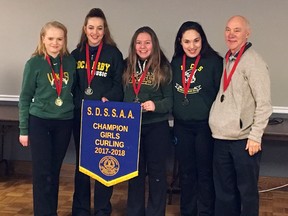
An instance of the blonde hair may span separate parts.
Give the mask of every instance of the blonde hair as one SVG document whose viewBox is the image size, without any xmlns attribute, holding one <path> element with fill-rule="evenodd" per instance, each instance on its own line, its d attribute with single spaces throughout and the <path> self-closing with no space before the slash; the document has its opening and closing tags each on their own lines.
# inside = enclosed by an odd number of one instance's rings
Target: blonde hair
<svg viewBox="0 0 288 216">
<path fill-rule="evenodd" d="M 69 53 L 67 46 L 67 28 L 61 23 L 57 21 L 53 21 L 46 23 L 42 28 L 40 32 L 40 36 L 38 44 L 36 48 L 36 49 L 32 55 L 32 56 L 41 55 L 47 56 L 48 55 L 44 44 L 43 41 L 43 39 L 46 34 L 47 30 L 53 27 L 59 29 L 61 29 L 64 33 L 64 42 L 63 47 L 60 51 L 60 55 L 62 56 L 64 55 L 68 55 Z"/>
</svg>

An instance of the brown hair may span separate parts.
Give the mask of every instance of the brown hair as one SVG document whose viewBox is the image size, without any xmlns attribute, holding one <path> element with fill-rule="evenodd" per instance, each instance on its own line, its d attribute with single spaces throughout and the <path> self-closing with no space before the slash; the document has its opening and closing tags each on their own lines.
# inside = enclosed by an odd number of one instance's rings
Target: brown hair
<svg viewBox="0 0 288 216">
<path fill-rule="evenodd" d="M 102 19 L 104 23 L 104 33 L 103 42 L 107 44 L 109 44 L 116 47 L 117 46 L 113 39 L 112 38 L 104 12 L 99 8 L 92 8 L 88 13 L 85 18 L 79 43 L 78 43 L 77 47 L 81 50 L 85 48 L 85 44 L 87 43 L 88 39 L 86 34 L 84 30 L 84 27 L 86 27 L 88 22 L 89 18 L 97 17 Z"/>
<path fill-rule="evenodd" d="M 154 75 L 154 79 L 153 83 L 158 89 L 161 84 L 163 84 L 171 82 L 172 76 L 169 62 L 166 57 L 162 51 L 160 47 L 159 41 L 156 34 L 150 27 L 146 26 L 140 28 L 136 31 L 132 37 L 129 49 L 129 53 L 127 59 L 127 63 L 126 68 L 123 74 L 123 82 L 124 86 L 127 86 L 130 78 L 136 69 L 136 65 L 138 57 L 137 56 L 135 48 L 137 36 L 141 33 L 147 33 L 151 36 L 152 44 L 152 51 L 150 57 L 149 57 L 147 65 L 152 71 Z"/>
</svg>

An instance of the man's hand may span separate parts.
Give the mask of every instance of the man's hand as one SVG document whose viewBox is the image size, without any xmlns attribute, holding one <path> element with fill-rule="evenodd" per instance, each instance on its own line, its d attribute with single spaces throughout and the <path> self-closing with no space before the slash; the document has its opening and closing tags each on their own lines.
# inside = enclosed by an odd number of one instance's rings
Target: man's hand
<svg viewBox="0 0 288 216">
<path fill-rule="evenodd" d="M 248 150 L 250 156 L 252 156 L 262 150 L 261 147 L 261 143 L 259 143 L 255 141 L 248 139 L 245 150 Z"/>
</svg>

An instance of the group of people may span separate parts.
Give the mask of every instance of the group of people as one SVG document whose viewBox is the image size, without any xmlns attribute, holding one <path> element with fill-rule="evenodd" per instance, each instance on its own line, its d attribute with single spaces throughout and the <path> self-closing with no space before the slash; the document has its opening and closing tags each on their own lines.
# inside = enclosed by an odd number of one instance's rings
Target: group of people
<svg viewBox="0 0 288 216">
<path fill-rule="evenodd" d="M 127 58 L 124 61 L 122 55 L 111 36 L 106 18 L 102 10 L 98 8 L 92 8 L 85 18 L 80 40 L 76 48 L 70 55 L 67 49 L 67 28 L 57 21 L 49 22 L 41 29 L 39 43 L 31 58 L 27 62 L 24 70 L 22 88 L 19 101 L 19 124 L 20 132 L 19 141 L 24 146 L 31 145 L 33 176 L 33 194 L 34 216 L 57 215 L 57 210 L 60 170 L 72 133 L 76 149 L 76 162 L 72 216 L 87 216 L 91 214 L 91 200 L 90 177 L 78 171 L 82 99 L 97 100 L 104 102 L 114 101 L 135 102 L 140 103 L 143 109 L 142 116 L 139 157 L 139 175 L 128 182 L 127 216 L 165 216 L 167 183 L 166 178 L 166 167 L 167 151 L 171 142 L 168 120 L 172 113 L 174 120 L 174 129 L 176 155 L 179 162 L 179 172 L 181 192 L 180 209 L 182 216 L 210 215 L 223 216 L 258 215 L 259 207 L 259 199 L 257 186 L 261 153 L 261 138 L 271 112 L 270 84 L 267 66 L 248 41 L 250 27 L 246 17 L 234 16 L 228 20 L 225 30 L 225 40 L 229 50 L 224 60 L 210 45 L 202 27 L 199 23 L 191 21 L 184 22 L 179 29 L 175 39 L 174 53 L 171 63 L 161 49 L 156 33 L 148 25 L 137 29 L 132 37 Z M 112 208 L 110 200 L 114 187 L 107 187 L 95 180 L 94 197 L 94 216 L 111 216 Z M 148 199 L 145 198 L 145 187 L 146 175 L 149 183 Z M 98 67 L 101 63 L 107 67 Z"/>
</svg>

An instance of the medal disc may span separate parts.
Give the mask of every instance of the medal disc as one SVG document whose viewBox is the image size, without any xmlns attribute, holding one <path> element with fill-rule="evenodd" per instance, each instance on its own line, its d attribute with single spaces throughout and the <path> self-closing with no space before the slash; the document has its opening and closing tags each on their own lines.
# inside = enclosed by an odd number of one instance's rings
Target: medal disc
<svg viewBox="0 0 288 216">
<path fill-rule="evenodd" d="M 92 95 L 93 93 L 93 92 L 92 88 L 89 87 L 85 89 L 85 94 L 88 95 Z"/>
<path fill-rule="evenodd" d="M 56 97 L 55 104 L 55 105 L 60 106 L 62 106 L 63 102 L 61 98 L 59 96 L 57 99 Z"/>
<path fill-rule="evenodd" d="M 182 105 L 185 106 L 189 105 L 189 101 L 188 98 L 185 97 L 182 102 Z"/>
<path fill-rule="evenodd" d="M 138 97 L 135 97 L 133 101 L 133 102 L 138 103 L 140 103 L 140 101 Z"/>
</svg>

